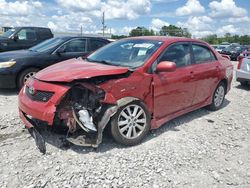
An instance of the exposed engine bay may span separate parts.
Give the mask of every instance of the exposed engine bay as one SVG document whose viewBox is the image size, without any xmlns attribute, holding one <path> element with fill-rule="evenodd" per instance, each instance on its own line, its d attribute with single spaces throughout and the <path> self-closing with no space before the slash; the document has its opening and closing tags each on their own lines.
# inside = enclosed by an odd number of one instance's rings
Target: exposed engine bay
<svg viewBox="0 0 250 188">
<path fill-rule="evenodd" d="M 59 124 L 56 126 L 67 127 L 67 134 L 66 139 L 70 142 L 76 145 L 97 147 L 102 141 L 102 135 L 103 131 L 110 119 L 112 115 L 116 113 L 117 109 L 117 105 L 110 105 L 102 103 L 106 93 L 102 90 L 88 83 L 81 83 L 72 87 L 67 93 L 57 108 L 56 115 L 56 119 L 55 124 Z"/>
</svg>

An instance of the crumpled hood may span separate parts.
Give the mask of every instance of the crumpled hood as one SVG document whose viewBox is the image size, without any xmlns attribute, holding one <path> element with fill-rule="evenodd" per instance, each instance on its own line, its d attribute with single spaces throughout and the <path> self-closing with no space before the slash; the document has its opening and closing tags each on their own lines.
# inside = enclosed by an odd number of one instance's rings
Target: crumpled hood
<svg viewBox="0 0 250 188">
<path fill-rule="evenodd" d="M 86 79 L 99 76 L 103 76 L 121 74 L 128 72 L 128 68 L 108 65 L 97 63 L 88 62 L 81 59 L 71 59 L 66 61 L 59 63 L 56 64 L 46 68 L 39 72 L 35 75 L 35 78 L 42 81 L 57 82 L 70 82 L 74 80 L 82 79 Z"/>
</svg>

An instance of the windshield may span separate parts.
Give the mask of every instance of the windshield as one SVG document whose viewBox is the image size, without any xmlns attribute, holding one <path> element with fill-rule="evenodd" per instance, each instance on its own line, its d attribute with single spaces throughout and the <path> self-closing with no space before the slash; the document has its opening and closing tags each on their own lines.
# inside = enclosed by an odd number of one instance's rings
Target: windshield
<svg viewBox="0 0 250 188">
<path fill-rule="evenodd" d="M 9 38 L 15 31 L 15 29 L 9 29 L 9 30 L 2 34 L 1 36 L 4 37 Z"/>
<path fill-rule="evenodd" d="M 241 47 L 230 46 L 225 49 L 227 51 L 240 51 L 241 49 Z"/>
<path fill-rule="evenodd" d="M 162 41 L 151 40 L 139 39 L 124 39 L 126 40 L 122 40 L 115 42 L 114 42 L 106 46 L 95 52 L 89 56 L 88 55 L 87 61 L 94 62 L 109 64 L 117 66 L 122 66 L 126 67 L 135 68 L 142 66 L 152 55 L 163 43 Z"/>
<path fill-rule="evenodd" d="M 216 49 L 221 49 L 222 50 L 226 48 L 225 46 L 220 46 Z"/>
<path fill-rule="evenodd" d="M 51 38 L 53 39 L 49 39 L 29 49 L 31 51 L 41 52 L 45 52 L 50 50 L 53 49 L 59 45 L 66 40 L 62 39 L 63 38 Z"/>
</svg>

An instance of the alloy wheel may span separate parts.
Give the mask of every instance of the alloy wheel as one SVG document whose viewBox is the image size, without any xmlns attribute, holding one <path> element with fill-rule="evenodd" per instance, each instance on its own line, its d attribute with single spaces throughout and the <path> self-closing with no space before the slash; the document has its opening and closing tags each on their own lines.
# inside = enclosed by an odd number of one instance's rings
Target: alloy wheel
<svg viewBox="0 0 250 188">
<path fill-rule="evenodd" d="M 221 84 L 217 89 L 214 96 L 214 105 L 217 107 L 219 107 L 223 102 L 225 94 L 225 90 L 223 86 Z"/>
<path fill-rule="evenodd" d="M 35 72 L 30 72 L 28 73 L 24 76 L 23 83 L 26 83 L 27 80 L 33 77 L 35 77 L 33 76 L 37 73 Z"/>
<path fill-rule="evenodd" d="M 143 108 L 138 105 L 134 104 L 133 105 L 129 105 L 120 112 L 118 119 L 118 129 L 121 135 L 127 139 L 134 139 L 138 137 L 142 134 L 145 129 L 147 125 L 147 119 L 146 114 Z"/>
</svg>

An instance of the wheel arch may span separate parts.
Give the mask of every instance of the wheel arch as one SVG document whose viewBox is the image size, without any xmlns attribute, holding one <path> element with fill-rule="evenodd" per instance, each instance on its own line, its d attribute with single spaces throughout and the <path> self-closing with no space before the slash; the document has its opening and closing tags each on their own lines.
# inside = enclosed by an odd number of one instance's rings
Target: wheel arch
<svg viewBox="0 0 250 188">
<path fill-rule="evenodd" d="M 223 83 L 225 86 L 225 90 L 227 93 L 228 89 L 228 80 L 225 78 L 221 80 L 218 84 Z"/>
<path fill-rule="evenodd" d="M 19 70 L 16 75 L 15 80 L 16 87 L 18 84 L 18 80 L 23 71 L 27 70 L 25 69 L 35 68 L 41 70 L 42 68 L 38 66 L 34 65 L 36 66 L 33 65 L 29 65 L 31 66 L 26 66 Z"/>
</svg>

